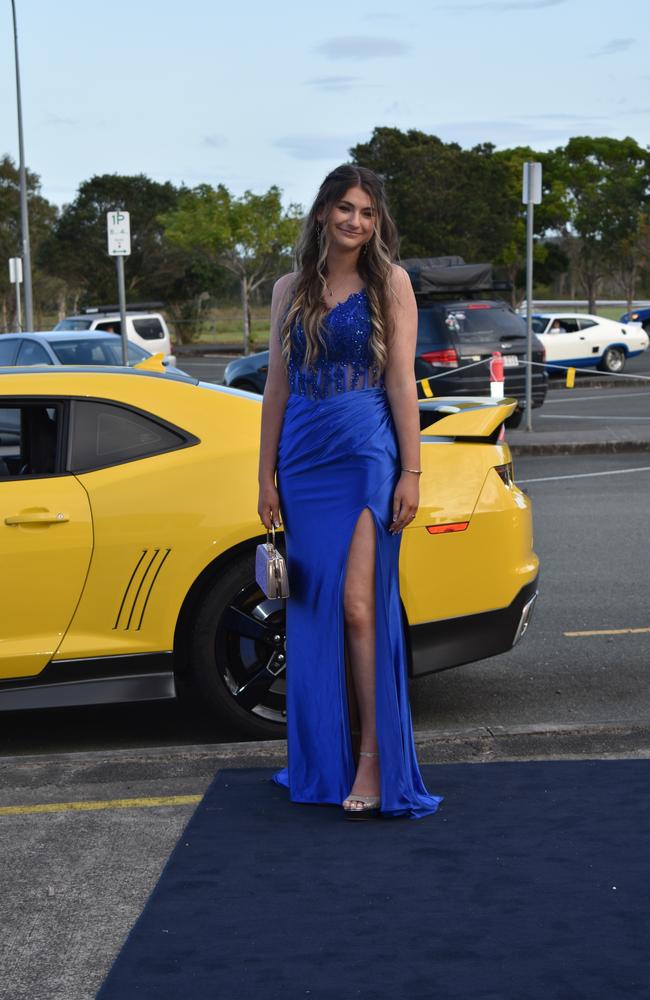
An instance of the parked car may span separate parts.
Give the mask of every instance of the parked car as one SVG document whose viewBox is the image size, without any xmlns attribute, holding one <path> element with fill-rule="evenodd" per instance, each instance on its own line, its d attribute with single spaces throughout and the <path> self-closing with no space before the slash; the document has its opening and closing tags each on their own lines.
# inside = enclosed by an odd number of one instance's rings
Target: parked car
<svg viewBox="0 0 650 1000">
<path fill-rule="evenodd" d="M 614 373 L 623 371 L 627 359 L 640 354 L 648 348 L 649 340 L 647 333 L 637 324 L 622 324 L 593 314 L 561 312 L 557 313 L 537 313 L 533 315 L 533 329 L 545 347 L 548 371 L 553 371 L 554 364 L 581 368 L 594 367 L 604 371 Z"/>
<path fill-rule="evenodd" d="M 505 396 L 516 398 L 518 405 L 507 424 L 514 427 L 520 423 L 525 405 L 527 336 L 526 324 L 502 299 L 479 297 L 479 293 L 495 289 L 490 265 L 465 265 L 460 257 L 450 258 L 409 259 L 402 262 L 411 277 L 418 303 L 418 329 L 415 364 L 416 380 L 432 378 L 427 387 L 436 395 L 488 395 L 490 391 L 489 362 L 496 350 L 503 355 L 505 379 L 504 388 Z M 263 393 L 268 367 L 268 350 L 231 361 L 224 371 L 224 384 L 254 392 Z M 534 409 L 544 404 L 548 381 L 544 366 L 544 346 L 534 337 L 533 346 L 532 404 Z"/>
<path fill-rule="evenodd" d="M 171 339 L 165 319 L 161 313 L 145 311 L 132 307 L 126 309 L 127 339 L 152 354 L 162 352 L 168 363 L 175 364 L 175 357 L 172 352 Z M 121 321 L 118 307 L 87 308 L 82 314 L 68 317 L 62 320 L 53 328 L 57 331 L 94 331 L 115 333 L 121 336 Z"/>
<path fill-rule="evenodd" d="M 224 385 L 256 393 L 263 394 L 268 372 L 269 351 L 265 350 L 233 360 L 224 368 L 223 381 Z"/>
<path fill-rule="evenodd" d="M 0 499 L 2 504 L 0 598 L 0 710 L 173 698 L 178 689 L 250 737 L 282 736 L 285 717 L 285 621 L 283 600 L 268 600 L 255 583 L 255 548 L 264 538 L 257 513 L 257 477 L 261 397 L 165 372 L 135 368 L 53 367 L 48 370 L 0 368 Z M 514 483 L 509 448 L 497 437 L 516 401 L 466 400 L 428 400 L 428 429 L 422 433 L 421 503 L 417 516 L 402 534 L 400 580 L 410 676 L 415 677 L 508 651 L 525 631 L 537 592 L 538 560 L 532 548 L 531 501 Z"/>
<path fill-rule="evenodd" d="M 87 365 L 109 365 L 113 366 L 122 364 L 122 346 L 120 337 L 110 334 L 105 335 L 69 332 L 47 331 L 46 332 L 0 335 L 0 366 Z M 128 346 L 128 356 L 130 366 L 152 357 L 151 353 L 130 342 Z"/>
<path fill-rule="evenodd" d="M 619 322 L 623 324 L 639 324 L 642 326 L 646 333 L 650 334 L 650 308 L 636 308 L 631 311 L 624 313 L 620 318 Z"/>
</svg>

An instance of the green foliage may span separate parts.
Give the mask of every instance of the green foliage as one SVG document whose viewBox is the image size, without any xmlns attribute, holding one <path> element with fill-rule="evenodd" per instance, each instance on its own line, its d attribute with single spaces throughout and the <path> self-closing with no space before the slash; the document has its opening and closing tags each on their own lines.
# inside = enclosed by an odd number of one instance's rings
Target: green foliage
<svg viewBox="0 0 650 1000">
<path fill-rule="evenodd" d="M 127 299 L 167 298 L 169 286 L 182 279 L 187 269 L 187 257 L 165 243 L 158 217 L 161 212 L 169 210 L 177 203 L 179 192 L 171 183 L 157 183 L 143 175 L 127 176 L 113 175 L 96 175 L 81 184 L 75 201 L 64 207 L 51 238 L 42 249 L 41 264 L 47 263 L 48 270 L 65 281 L 69 289 L 79 295 L 83 306 L 116 301 L 115 261 L 107 255 L 106 213 L 121 207 L 131 213 L 132 252 L 125 266 Z"/>
<path fill-rule="evenodd" d="M 14 311 L 15 287 L 10 284 L 7 261 L 12 257 L 22 256 L 22 248 L 20 216 L 19 171 L 13 160 L 6 154 L 0 161 L 0 299 L 3 313 L 8 317 Z M 56 220 L 56 209 L 40 193 L 40 177 L 27 169 L 26 180 L 32 259 L 36 260 L 41 246 L 48 236 Z M 46 279 L 35 270 L 33 277 L 34 296 L 36 303 L 43 293 Z"/>
<path fill-rule="evenodd" d="M 244 350 L 248 352 L 250 341 L 250 294 L 286 266 L 288 254 L 296 242 L 302 213 L 300 206 L 292 205 L 285 211 L 282 206 L 280 189 L 273 186 L 265 194 L 257 195 L 248 190 L 239 198 L 234 197 L 223 184 L 214 189 L 208 185 L 201 185 L 182 194 L 175 209 L 160 216 L 166 240 L 187 251 L 199 252 L 208 263 L 224 267 L 238 278 L 240 284 L 244 324 Z"/>
<path fill-rule="evenodd" d="M 575 256 L 578 274 L 592 305 L 595 299 L 599 279 L 613 270 L 618 271 L 631 299 L 643 256 L 644 227 L 650 201 L 650 153 L 630 137 L 621 140 L 605 137 L 594 138 L 584 136 L 572 138 L 565 146 L 554 151 L 557 174 L 564 187 L 564 197 L 570 230 L 579 240 L 579 255 Z"/>
<path fill-rule="evenodd" d="M 415 130 L 403 132 L 395 128 L 376 128 L 368 143 L 355 146 L 351 151 L 352 160 L 383 175 L 392 212 L 402 238 L 401 257 L 459 254 L 469 261 L 494 261 L 512 238 L 517 209 L 509 181 L 509 167 L 488 142 L 465 151 L 457 143 L 445 143 L 437 137 Z"/>
</svg>

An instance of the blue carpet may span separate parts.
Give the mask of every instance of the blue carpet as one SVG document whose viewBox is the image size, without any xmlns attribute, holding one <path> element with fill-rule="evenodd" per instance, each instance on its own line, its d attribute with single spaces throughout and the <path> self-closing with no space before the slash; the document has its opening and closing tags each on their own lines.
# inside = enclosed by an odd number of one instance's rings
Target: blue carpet
<svg viewBox="0 0 650 1000">
<path fill-rule="evenodd" d="M 218 773 L 184 831 L 148 901 L 98 994 L 98 1000 L 212 1000 L 357 1000 L 618 1000 L 650 997 L 650 796 L 650 760 L 467 764 L 422 767 L 427 788 L 446 797 L 438 813 L 422 820 L 384 819 L 355 824 L 344 821 L 337 807 L 290 804 L 285 790 L 269 782 L 271 770 L 225 770 Z"/>
</svg>

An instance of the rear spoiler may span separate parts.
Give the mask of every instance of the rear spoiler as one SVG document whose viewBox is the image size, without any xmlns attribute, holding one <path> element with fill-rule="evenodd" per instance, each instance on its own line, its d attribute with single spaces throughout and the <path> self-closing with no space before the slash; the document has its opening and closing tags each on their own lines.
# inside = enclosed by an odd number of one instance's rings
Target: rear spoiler
<svg viewBox="0 0 650 1000">
<path fill-rule="evenodd" d="M 487 439 L 496 434 L 506 419 L 514 412 L 519 403 L 515 398 L 493 399 L 489 397 L 441 397 L 419 401 L 421 432 L 446 437 Z"/>
</svg>

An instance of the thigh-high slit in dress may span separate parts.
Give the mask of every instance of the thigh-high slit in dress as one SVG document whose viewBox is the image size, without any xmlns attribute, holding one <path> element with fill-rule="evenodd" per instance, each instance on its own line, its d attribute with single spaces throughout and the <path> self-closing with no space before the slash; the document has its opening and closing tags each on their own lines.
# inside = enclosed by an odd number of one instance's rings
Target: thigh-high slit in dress
<svg viewBox="0 0 650 1000">
<path fill-rule="evenodd" d="M 423 783 L 415 753 L 409 701 L 404 630 L 399 587 L 399 552 L 402 533 L 390 534 L 393 494 L 400 475 L 400 459 L 393 420 L 382 376 L 374 366 L 368 346 L 371 324 L 366 292 L 364 288 L 330 310 L 324 319 L 326 347 L 313 366 L 304 366 L 305 338 L 300 322 L 294 324 L 288 376 L 290 388 L 278 447 L 277 478 L 286 547 L 290 594 L 287 604 L 287 707 L 288 767 L 273 775 L 273 781 L 288 788 L 292 802 L 340 804 L 349 793 L 356 773 L 347 696 L 343 595 L 348 554 L 356 524 L 363 509 L 370 509 L 376 530 L 375 585 L 376 630 L 376 723 L 381 781 L 381 809 L 384 814 L 419 818 L 435 812 L 442 798 L 429 793 Z"/>
</svg>

